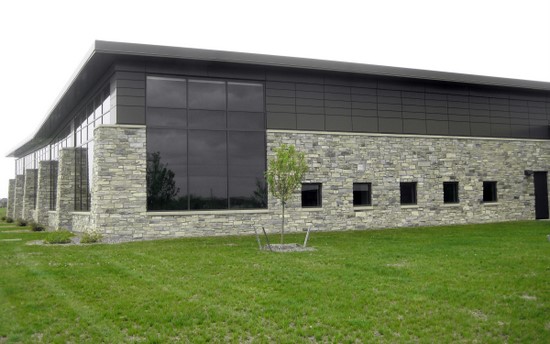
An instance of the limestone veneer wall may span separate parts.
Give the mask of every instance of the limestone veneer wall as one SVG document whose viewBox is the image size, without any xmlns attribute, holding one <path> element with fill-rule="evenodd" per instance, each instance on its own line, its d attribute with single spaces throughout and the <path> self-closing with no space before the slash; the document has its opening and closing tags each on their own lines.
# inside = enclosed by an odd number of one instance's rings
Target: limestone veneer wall
<svg viewBox="0 0 550 344">
<path fill-rule="evenodd" d="M 68 229 L 72 229 L 72 213 L 74 210 L 75 188 L 75 148 L 62 148 L 59 153 L 57 184 L 56 205 L 55 219 L 49 226 L 55 229 L 62 228 Z"/>
<path fill-rule="evenodd" d="M 14 211 L 15 183 L 15 179 L 10 179 L 9 181 L 8 196 L 8 201 L 6 213 L 6 216 L 9 217 L 13 218 L 14 216 Z"/>
<path fill-rule="evenodd" d="M 391 227 L 489 222 L 534 219 L 534 189 L 532 177 L 524 177 L 524 170 L 546 171 L 550 169 L 550 141 L 410 136 L 268 130 L 267 135 L 267 158 L 274 157 L 273 149 L 284 143 L 294 145 L 305 154 L 310 168 L 304 182 L 322 183 L 322 208 L 301 209 L 300 191 L 296 193 L 287 206 L 287 231 L 301 231 L 312 225 L 317 230 L 369 229 Z M 105 126 L 96 128 L 95 137 L 92 200 L 92 208 L 88 225 L 110 236 L 139 239 L 186 236 L 221 235 L 252 233 L 263 226 L 270 232 L 279 232 L 281 217 L 280 202 L 269 196 L 269 209 L 240 211 L 169 212 L 146 212 L 146 143 L 145 126 Z M 372 182 L 372 206 L 358 208 L 353 206 L 353 182 Z M 417 204 L 413 206 L 400 206 L 399 182 L 417 181 Z M 460 203 L 449 205 L 443 203 L 443 181 L 459 181 Z M 498 203 L 483 203 L 483 181 L 498 181 Z"/>
<path fill-rule="evenodd" d="M 50 200 L 52 189 L 52 179 L 57 177 L 57 171 L 58 161 L 40 161 L 39 163 L 37 189 L 36 204 L 35 221 L 41 224 L 48 225 L 49 221 Z"/>
<path fill-rule="evenodd" d="M 25 178 L 23 196 L 23 203 L 22 218 L 28 221 L 34 220 L 33 216 L 33 212 L 36 206 L 36 199 L 37 181 L 38 169 L 27 169 L 25 172 Z"/>
<path fill-rule="evenodd" d="M 23 175 L 16 175 L 15 182 L 14 202 L 13 219 L 15 220 L 21 218 L 22 218 L 23 214 L 24 186 L 25 182 L 25 176 Z"/>
</svg>

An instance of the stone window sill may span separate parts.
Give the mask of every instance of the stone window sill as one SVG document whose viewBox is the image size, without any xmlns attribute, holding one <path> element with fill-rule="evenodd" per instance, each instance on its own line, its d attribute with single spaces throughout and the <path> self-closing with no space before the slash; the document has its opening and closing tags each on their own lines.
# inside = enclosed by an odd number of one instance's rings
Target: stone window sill
<svg viewBox="0 0 550 344">
<path fill-rule="evenodd" d="M 415 209 L 420 207 L 417 205 L 401 205 L 401 209 Z"/>
<path fill-rule="evenodd" d="M 73 212 L 70 214 L 75 215 L 90 215 L 90 214 L 89 210 L 88 212 Z"/>
<path fill-rule="evenodd" d="M 308 212 L 318 212 L 323 211 L 323 208 L 321 207 L 304 207 L 300 208 L 301 211 Z"/>
<path fill-rule="evenodd" d="M 374 208 L 374 206 L 354 206 L 354 211 L 366 211 L 373 210 Z"/>
<path fill-rule="evenodd" d="M 246 210 L 215 210 L 193 211 L 152 211 L 145 214 L 148 216 L 181 216 L 204 215 L 228 215 L 251 214 L 266 214 L 272 212 L 267 209 L 254 209 L 252 210 L 248 209 Z"/>
<path fill-rule="evenodd" d="M 462 205 L 459 203 L 444 203 L 442 206 L 442 207 L 447 208 L 459 207 Z"/>
<path fill-rule="evenodd" d="M 497 202 L 483 202 L 482 204 L 485 206 L 497 206 L 500 204 Z"/>
</svg>

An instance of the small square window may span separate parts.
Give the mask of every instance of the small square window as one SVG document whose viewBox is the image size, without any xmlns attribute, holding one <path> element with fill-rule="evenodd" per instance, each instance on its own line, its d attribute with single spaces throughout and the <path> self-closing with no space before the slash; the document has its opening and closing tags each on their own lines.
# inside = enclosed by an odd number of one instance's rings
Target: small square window
<svg viewBox="0 0 550 344">
<path fill-rule="evenodd" d="M 484 181 L 483 184 L 483 202 L 497 202 L 497 182 L 495 181 Z"/>
<path fill-rule="evenodd" d="M 458 182 L 444 182 L 443 185 L 444 199 L 444 203 L 459 203 L 459 195 Z"/>
<path fill-rule="evenodd" d="M 318 183 L 309 183 L 307 184 L 302 184 L 302 207 L 322 207 L 322 184 Z"/>
<path fill-rule="evenodd" d="M 354 183 L 353 186 L 353 205 L 356 206 L 368 206 L 372 205 L 371 200 L 371 191 L 372 193 L 371 183 Z"/>
<path fill-rule="evenodd" d="M 415 182 L 401 182 L 400 185 L 400 191 L 401 195 L 400 199 L 402 205 L 413 205 L 417 204 L 417 183 Z"/>
</svg>

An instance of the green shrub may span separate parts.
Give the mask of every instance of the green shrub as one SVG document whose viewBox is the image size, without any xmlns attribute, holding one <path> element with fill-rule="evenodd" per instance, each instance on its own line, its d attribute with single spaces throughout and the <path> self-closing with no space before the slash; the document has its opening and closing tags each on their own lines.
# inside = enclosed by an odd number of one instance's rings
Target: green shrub
<svg viewBox="0 0 550 344">
<path fill-rule="evenodd" d="M 94 231 L 86 231 L 82 236 L 80 242 L 83 243 L 95 243 L 100 242 L 103 237 L 101 233 Z"/>
<path fill-rule="evenodd" d="M 31 223 L 30 221 L 30 226 L 32 231 L 38 232 L 43 231 L 45 230 L 45 226 L 36 222 L 32 221 Z"/>
<path fill-rule="evenodd" d="M 6 219 L 7 224 L 8 223 L 13 223 L 14 222 L 13 219 L 14 218 L 8 217 Z"/>
<path fill-rule="evenodd" d="M 2 221 L 6 221 L 7 217 L 6 216 L 2 216 L 1 219 Z"/>
<path fill-rule="evenodd" d="M 75 236 L 74 235 L 74 234 L 64 229 L 58 229 L 58 230 L 51 232 L 47 234 L 44 240 L 46 243 L 53 244 L 63 244 L 70 243 L 71 241 L 71 237 Z"/>
<path fill-rule="evenodd" d="M 27 226 L 28 222 L 25 220 L 21 218 L 20 218 L 16 220 L 16 225 L 19 226 Z"/>
</svg>

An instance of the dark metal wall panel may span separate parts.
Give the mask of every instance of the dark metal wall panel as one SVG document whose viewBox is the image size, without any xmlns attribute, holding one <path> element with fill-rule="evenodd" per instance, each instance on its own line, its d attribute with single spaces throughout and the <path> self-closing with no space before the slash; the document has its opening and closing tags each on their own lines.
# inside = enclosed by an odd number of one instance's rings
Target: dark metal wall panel
<svg viewBox="0 0 550 344">
<path fill-rule="evenodd" d="M 411 79 L 349 74 L 311 70 L 194 61 L 159 63 L 148 61 L 145 68 L 136 73 L 129 67 L 120 72 L 117 82 L 118 91 L 116 103 L 120 108 L 120 121 L 135 124 L 142 120 L 142 109 L 144 105 L 145 87 L 144 75 L 151 74 L 158 75 L 170 74 L 203 77 L 217 77 L 260 81 L 264 82 L 267 125 L 267 129 L 314 130 L 378 133 L 403 133 L 407 134 L 534 138 L 550 138 L 548 127 L 550 123 L 550 92 Z"/>
<path fill-rule="evenodd" d="M 141 125 L 145 124 L 145 97 L 146 73 L 142 71 L 126 71 L 134 67 L 139 70 L 139 67 L 122 65 L 114 67 L 118 70 L 122 69 L 123 71 L 117 71 L 114 75 L 114 81 L 116 89 L 116 97 L 114 100 L 116 107 L 116 124 L 137 124 Z"/>
</svg>

